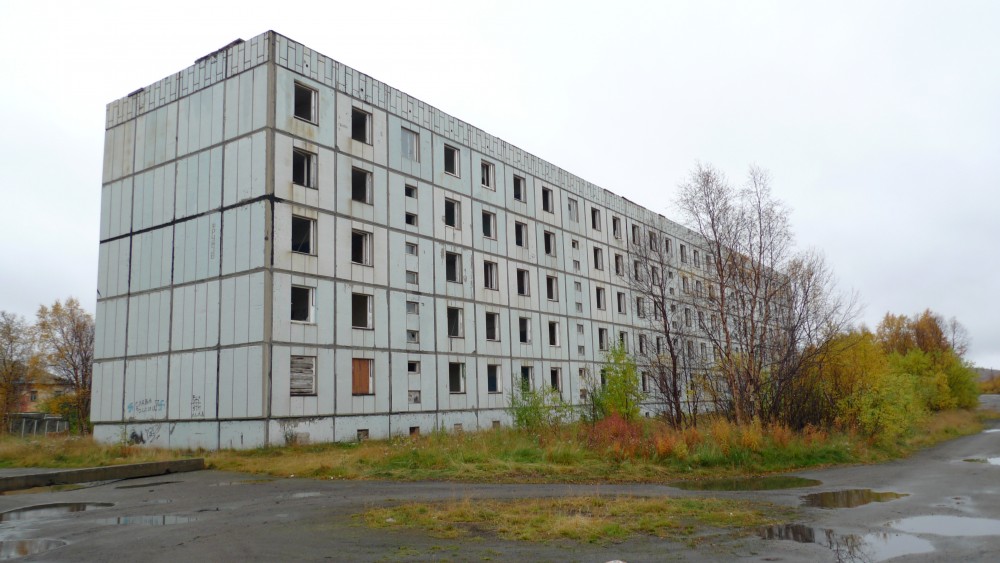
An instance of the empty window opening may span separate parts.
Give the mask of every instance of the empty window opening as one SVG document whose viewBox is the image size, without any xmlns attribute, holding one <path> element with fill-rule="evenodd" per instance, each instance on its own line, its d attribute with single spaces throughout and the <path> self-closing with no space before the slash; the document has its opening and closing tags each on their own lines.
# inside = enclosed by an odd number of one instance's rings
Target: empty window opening
<svg viewBox="0 0 1000 563">
<path fill-rule="evenodd" d="M 598 336 L 599 340 L 598 345 L 599 350 L 604 351 L 608 349 L 608 330 L 603 328 L 598 329 Z"/>
<path fill-rule="evenodd" d="M 407 212 L 404 216 L 404 220 L 406 225 L 413 226 L 418 226 L 418 219 L 416 214 Z"/>
<path fill-rule="evenodd" d="M 520 370 L 521 372 L 521 387 L 522 391 L 528 391 L 532 388 L 533 370 L 532 366 L 521 366 Z"/>
<path fill-rule="evenodd" d="M 568 215 L 570 220 L 574 222 L 579 222 L 578 204 L 577 200 L 572 198 L 568 198 Z"/>
<path fill-rule="evenodd" d="M 546 255 L 552 256 L 556 256 L 556 237 L 554 233 L 546 230 L 543 234 L 544 250 Z"/>
<path fill-rule="evenodd" d="M 372 368 L 373 360 L 354 358 L 352 361 L 352 395 L 370 395 L 374 393 L 373 384 L 373 372 Z"/>
<path fill-rule="evenodd" d="M 484 288 L 496 290 L 498 289 L 498 264 L 493 262 L 484 261 Z"/>
<path fill-rule="evenodd" d="M 417 330 L 408 329 L 406 332 L 406 337 L 407 343 L 419 343 L 419 331 Z"/>
<path fill-rule="evenodd" d="M 687 258 L 686 246 L 682 243 L 680 246 L 680 252 L 681 262 L 683 263 L 687 263 L 688 259 Z"/>
<path fill-rule="evenodd" d="M 600 231 L 601 229 L 601 221 L 600 210 L 596 208 L 591 208 L 591 221 L 593 230 Z"/>
<path fill-rule="evenodd" d="M 557 368 L 550 368 L 550 385 L 552 389 L 558 391 L 561 387 L 561 370 Z"/>
<path fill-rule="evenodd" d="M 368 329 L 372 328 L 372 296 L 366 294 L 352 293 L 352 327 L 357 328 Z"/>
<path fill-rule="evenodd" d="M 316 188 L 315 178 L 316 174 L 315 168 L 316 164 L 316 155 L 307 151 L 299 149 L 293 149 L 292 176 L 292 180 L 294 184 L 311 188 Z"/>
<path fill-rule="evenodd" d="M 295 83 L 294 88 L 294 117 L 313 123 L 317 123 L 317 106 L 318 92 L 315 90 L 299 83 Z"/>
<path fill-rule="evenodd" d="M 312 288 L 300 286 L 291 286 L 291 308 L 290 317 L 292 321 L 311 323 L 313 312 L 313 292 Z"/>
<path fill-rule="evenodd" d="M 490 341 L 500 341 L 500 332 L 499 327 L 500 321 L 500 317 L 499 313 L 491 312 L 486 312 L 486 339 Z"/>
<path fill-rule="evenodd" d="M 488 393 L 501 393 L 500 365 L 494 364 L 489 364 L 487 367 L 487 387 Z M 498 423 L 500 421 L 494 421 Z"/>
<path fill-rule="evenodd" d="M 623 292 L 617 292 L 617 307 L 618 313 L 622 314 L 626 313 L 626 294 Z"/>
<path fill-rule="evenodd" d="M 407 314 L 419 314 L 419 302 L 413 301 L 406 301 L 406 310 Z"/>
<path fill-rule="evenodd" d="M 369 440 L 369 429 L 358 429 L 356 432 L 357 441 L 359 442 Z"/>
<path fill-rule="evenodd" d="M 603 270 L 603 249 L 595 247 L 593 251 L 594 268 L 598 270 Z"/>
<path fill-rule="evenodd" d="M 352 200 L 363 203 L 371 204 L 371 195 L 372 173 L 366 170 L 356 168 L 352 168 Z"/>
<path fill-rule="evenodd" d="M 548 324 L 548 340 L 549 346 L 559 346 L 559 323 L 550 321 Z"/>
<path fill-rule="evenodd" d="M 496 239 L 496 214 L 486 211 L 482 211 L 482 228 L 483 236 L 490 239 Z"/>
<path fill-rule="evenodd" d="M 641 354 L 645 354 L 647 347 L 647 340 L 645 334 L 639 334 L 638 347 L 639 347 L 638 352 Z"/>
<path fill-rule="evenodd" d="M 414 437 L 419 437 L 420 435 L 420 427 L 418 426 L 413 426 L 409 427 L 409 436 Z"/>
<path fill-rule="evenodd" d="M 447 307 L 447 326 L 448 336 L 454 338 L 462 338 L 464 334 L 463 317 L 463 311 L 461 308 L 453 307 Z"/>
<path fill-rule="evenodd" d="M 543 211 L 551 213 L 554 209 L 554 195 L 551 189 L 542 187 L 542 203 Z"/>
<path fill-rule="evenodd" d="M 310 219 L 292 215 L 292 252 L 307 254 L 313 254 L 314 245 L 313 241 L 314 221 Z"/>
<path fill-rule="evenodd" d="M 290 368 L 289 393 L 294 396 L 309 395 L 316 395 L 315 360 L 317 359 L 313 356 L 300 356 L 292 355 L 290 358 Z"/>
<path fill-rule="evenodd" d="M 445 199 L 445 208 L 444 221 L 445 225 L 456 229 L 460 229 L 460 202 L 449 199 Z"/>
<path fill-rule="evenodd" d="M 446 252 L 445 256 L 446 268 L 446 281 L 456 283 L 462 283 L 461 260 L 461 255 L 456 253 Z"/>
<path fill-rule="evenodd" d="M 618 217 L 612 217 L 613 236 L 617 239 L 622 239 L 621 224 L 621 219 Z"/>
<path fill-rule="evenodd" d="M 371 265 L 371 240 L 372 234 L 367 232 L 354 230 L 356 231 L 352 231 L 351 248 L 351 261 L 356 264 L 367 265 Z"/>
<path fill-rule="evenodd" d="M 495 166 L 491 163 L 485 161 L 481 161 L 481 184 L 483 188 L 491 189 L 495 189 Z"/>
<path fill-rule="evenodd" d="M 513 176 L 513 197 L 515 200 L 523 202 L 526 201 L 525 180 L 524 178 L 517 176 Z"/>
<path fill-rule="evenodd" d="M 606 309 L 606 297 L 604 288 L 598 287 L 596 290 L 596 302 L 598 310 L 602 310 Z"/>
<path fill-rule="evenodd" d="M 406 254 L 416 256 L 418 253 L 418 247 L 417 243 L 411 243 L 407 242 L 409 243 L 405 243 L 405 250 Z"/>
<path fill-rule="evenodd" d="M 620 276 L 624 276 L 624 257 L 620 254 L 616 254 L 614 259 L 615 269 L 615 273 Z"/>
<path fill-rule="evenodd" d="M 520 317 L 518 326 L 519 328 L 519 343 L 530 343 L 531 339 L 530 326 L 530 319 L 526 317 Z"/>
<path fill-rule="evenodd" d="M 640 228 L 636 225 L 632 225 L 632 240 L 633 244 L 638 245 L 640 244 Z"/>
<path fill-rule="evenodd" d="M 417 196 L 417 187 L 410 185 L 405 185 L 404 189 L 404 193 L 405 197 L 416 198 Z"/>
<path fill-rule="evenodd" d="M 517 295 L 526 296 L 530 295 L 529 285 L 530 285 L 528 270 L 519 269 L 516 271 L 517 291 Z"/>
<path fill-rule="evenodd" d="M 418 273 L 414 271 L 406 271 L 405 275 L 405 279 L 407 284 L 414 284 L 414 285 L 418 284 Z"/>
<path fill-rule="evenodd" d="M 408 404 L 421 404 L 421 390 L 408 390 Z"/>
<path fill-rule="evenodd" d="M 415 162 L 419 162 L 419 134 L 411 130 L 403 128 L 401 131 L 401 155 L 404 159 L 408 159 Z"/>
<path fill-rule="evenodd" d="M 352 108 L 351 123 L 352 139 L 367 144 L 371 144 L 371 114 L 358 108 Z"/>
<path fill-rule="evenodd" d="M 518 247 L 527 248 L 527 225 L 519 222 L 515 222 L 515 243 Z"/>
<path fill-rule="evenodd" d="M 420 361 L 407 361 L 407 370 L 408 374 L 420 374 Z"/>
<path fill-rule="evenodd" d="M 465 393 L 465 363 L 451 362 L 449 365 L 449 392 L 453 394 L 460 394 Z M 461 424 L 456 424 L 456 430 L 461 430 Z"/>
<path fill-rule="evenodd" d="M 460 176 L 459 161 L 459 149 L 445 144 L 444 149 L 444 167 L 446 173 L 456 176 Z"/>
<path fill-rule="evenodd" d="M 556 277 L 552 276 L 546 276 L 546 295 L 548 300 L 553 301 L 558 301 L 558 281 Z"/>
</svg>

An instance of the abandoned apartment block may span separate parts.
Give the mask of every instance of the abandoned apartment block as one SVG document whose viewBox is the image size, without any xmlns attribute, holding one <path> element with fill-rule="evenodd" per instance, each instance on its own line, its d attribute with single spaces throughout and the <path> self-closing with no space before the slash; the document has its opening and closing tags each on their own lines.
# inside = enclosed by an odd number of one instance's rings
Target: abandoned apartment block
<svg viewBox="0 0 1000 563">
<path fill-rule="evenodd" d="M 513 386 L 551 387 L 570 403 L 586 397 L 587 379 L 599 371 L 612 338 L 625 342 L 629 350 L 653 345 L 637 333 L 646 325 L 642 298 L 629 289 L 630 244 L 675 244 L 687 255 L 695 236 L 684 228 L 357 71 L 275 33 L 268 32 L 246 41 L 237 41 L 182 70 L 108 105 L 103 171 L 96 343 L 92 411 L 96 438 L 107 442 L 138 435 L 145 444 L 176 448 L 247 448 L 290 441 L 345 441 L 429 432 L 436 428 L 474 430 L 509 424 L 507 408 Z"/>
</svg>

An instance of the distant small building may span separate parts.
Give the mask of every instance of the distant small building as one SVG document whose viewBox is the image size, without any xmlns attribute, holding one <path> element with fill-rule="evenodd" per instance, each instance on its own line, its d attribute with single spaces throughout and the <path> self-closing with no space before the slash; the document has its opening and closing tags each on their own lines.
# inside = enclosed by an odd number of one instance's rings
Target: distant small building
<svg viewBox="0 0 1000 563">
<path fill-rule="evenodd" d="M 52 398 L 64 395 L 72 392 L 72 387 L 49 373 L 46 373 L 26 383 L 23 394 L 22 393 L 18 411 L 24 413 L 30 413 L 39 412 L 42 405 Z"/>
</svg>

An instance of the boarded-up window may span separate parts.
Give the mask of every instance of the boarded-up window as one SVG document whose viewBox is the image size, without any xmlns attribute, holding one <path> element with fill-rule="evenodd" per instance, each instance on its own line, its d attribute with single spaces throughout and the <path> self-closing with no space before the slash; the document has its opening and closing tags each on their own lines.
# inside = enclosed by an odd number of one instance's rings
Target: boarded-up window
<svg viewBox="0 0 1000 563">
<path fill-rule="evenodd" d="M 352 395 L 373 395 L 372 366 L 373 359 L 360 359 L 356 358 L 352 360 Z"/>
<path fill-rule="evenodd" d="M 315 356 L 296 356 L 292 355 L 290 359 L 290 395 L 296 396 L 316 394 L 315 361 Z"/>
</svg>

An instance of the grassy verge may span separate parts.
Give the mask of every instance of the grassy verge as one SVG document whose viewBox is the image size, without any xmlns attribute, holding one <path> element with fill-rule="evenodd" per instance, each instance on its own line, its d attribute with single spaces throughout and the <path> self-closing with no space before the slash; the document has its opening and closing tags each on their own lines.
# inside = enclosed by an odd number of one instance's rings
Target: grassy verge
<svg viewBox="0 0 1000 563">
<path fill-rule="evenodd" d="M 639 534 L 677 540 L 684 539 L 695 542 L 704 532 L 718 531 L 741 533 L 788 519 L 792 513 L 789 509 L 768 504 L 705 498 L 655 498 L 582 496 L 578 497 L 522 499 L 510 501 L 485 500 L 481 499 L 439 503 L 408 503 L 392 507 L 371 509 L 360 516 L 367 525 L 376 528 L 410 528 L 423 530 L 435 537 L 450 538 L 492 534 L 504 539 L 526 541 L 544 541 L 562 539 L 598 543 L 623 540 Z"/>
<path fill-rule="evenodd" d="M 647 428 L 649 435 L 636 440 L 635 449 L 614 429 L 604 432 L 582 425 L 567 425 L 536 434 L 508 429 L 456 434 L 437 433 L 413 439 L 405 438 L 357 443 L 259 448 L 247 451 L 181 452 L 126 445 L 100 445 L 87 438 L 22 439 L 10 437 L 0 439 L 0 467 L 88 467 L 204 456 L 211 468 L 271 475 L 344 479 L 443 480 L 475 482 L 539 482 L 543 483 L 656 482 L 705 477 L 717 478 L 781 472 L 839 464 L 868 463 L 896 458 L 947 439 L 980 431 L 985 414 L 962 411 L 950 411 L 933 414 L 911 438 L 888 446 L 874 444 L 856 435 L 815 430 L 798 433 L 779 428 L 738 428 L 722 423 L 706 424 L 704 428 L 682 432 L 667 431 L 655 426 Z"/>
</svg>

